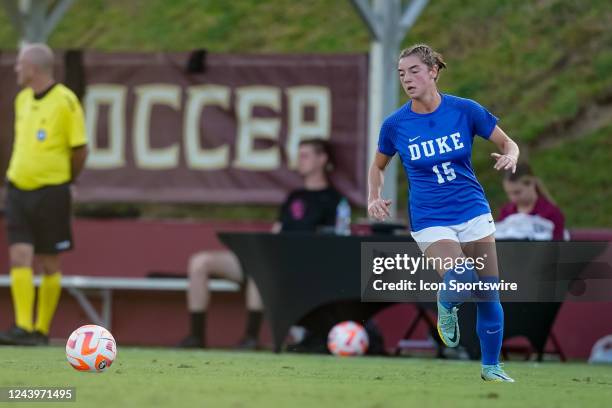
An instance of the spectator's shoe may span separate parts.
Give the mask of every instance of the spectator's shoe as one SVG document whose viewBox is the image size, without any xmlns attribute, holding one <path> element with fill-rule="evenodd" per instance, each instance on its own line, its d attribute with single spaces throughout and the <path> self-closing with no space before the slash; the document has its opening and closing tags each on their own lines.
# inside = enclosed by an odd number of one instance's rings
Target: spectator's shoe
<svg viewBox="0 0 612 408">
<path fill-rule="evenodd" d="M 440 337 L 445 345 L 448 347 L 456 347 L 459 343 L 460 335 L 457 312 L 459 307 L 453 306 L 450 310 L 446 308 L 439 302 L 439 293 L 437 302 L 438 312 L 437 329 Z"/>
<path fill-rule="evenodd" d="M 502 368 L 503 364 L 498 364 L 494 365 L 483 365 L 481 371 L 481 377 L 484 381 L 489 382 L 509 382 L 514 384 L 515 380 L 508 376 Z"/>
<path fill-rule="evenodd" d="M 25 330 L 17 326 L 13 326 L 10 330 L 0 333 L 0 344 L 7 345 L 11 345 L 32 346 L 36 345 L 36 341 L 33 333 Z"/>
<path fill-rule="evenodd" d="M 258 348 L 258 342 L 257 338 L 247 336 L 242 339 L 234 348 L 236 350 L 257 350 Z"/>
<path fill-rule="evenodd" d="M 31 334 L 31 335 L 34 341 L 35 345 L 40 346 L 48 346 L 49 344 L 49 337 L 40 331 L 36 330 Z"/>
<path fill-rule="evenodd" d="M 200 338 L 196 336 L 190 335 L 189 335 L 179 342 L 177 345 L 178 348 L 204 348 L 205 346 L 204 341 Z"/>
</svg>

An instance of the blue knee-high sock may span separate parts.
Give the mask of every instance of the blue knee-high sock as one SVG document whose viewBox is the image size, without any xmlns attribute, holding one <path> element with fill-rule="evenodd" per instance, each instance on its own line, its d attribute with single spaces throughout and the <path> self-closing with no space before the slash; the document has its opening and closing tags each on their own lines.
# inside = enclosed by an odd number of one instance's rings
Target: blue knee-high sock
<svg viewBox="0 0 612 408">
<path fill-rule="evenodd" d="M 476 329 L 480 340 L 482 359 L 482 365 L 494 365 L 499 363 L 499 356 L 501 349 L 503 339 L 504 319 L 503 309 L 499 300 L 499 292 L 490 290 L 488 291 L 480 291 L 476 294 L 479 299 L 477 303 L 477 322 Z M 494 283 L 498 282 L 498 277 L 482 277 L 480 281 L 485 282 Z"/>
<path fill-rule="evenodd" d="M 449 270 L 444 274 L 443 278 L 446 288 L 439 291 L 439 301 L 445 308 L 450 309 L 463 303 L 471 299 L 472 294 L 470 290 L 465 290 L 459 291 L 451 289 L 451 281 L 453 281 L 464 283 L 473 283 L 478 281 L 478 277 L 473 264 L 467 263 Z"/>
</svg>

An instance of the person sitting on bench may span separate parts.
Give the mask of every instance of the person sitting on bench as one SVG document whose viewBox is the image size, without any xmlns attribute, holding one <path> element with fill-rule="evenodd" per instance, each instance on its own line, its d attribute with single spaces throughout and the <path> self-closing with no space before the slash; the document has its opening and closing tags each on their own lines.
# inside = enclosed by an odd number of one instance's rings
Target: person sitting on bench
<svg viewBox="0 0 612 408">
<path fill-rule="evenodd" d="M 329 175 L 333 169 L 333 161 L 330 143 L 323 139 L 309 139 L 301 141 L 298 151 L 297 171 L 303 180 L 303 186 L 291 192 L 281 207 L 279 219 L 272 228 L 272 232 L 314 231 L 321 226 L 331 226 L 335 225 L 336 209 L 342 197 L 330 183 Z M 187 302 L 190 318 L 191 331 L 178 345 L 178 347 L 189 348 L 206 347 L 205 327 L 206 323 L 206 313 L 210 296 L 208 285 L 210 277 L 225 279 L 241 283 L 246 282 L 246 307 L 248 314 L 244 336 L 237 347 L 244 349 L 255 349 L 258 345 L 258 335 L 263 315 L 263 304 L 256 286 L 251 279 L 247 279 L 236 256 L 231 251 L 204 251 L 193 254 L 190 258 L 188 268 L 189 283 L 187 297 Z"/>
</svg>

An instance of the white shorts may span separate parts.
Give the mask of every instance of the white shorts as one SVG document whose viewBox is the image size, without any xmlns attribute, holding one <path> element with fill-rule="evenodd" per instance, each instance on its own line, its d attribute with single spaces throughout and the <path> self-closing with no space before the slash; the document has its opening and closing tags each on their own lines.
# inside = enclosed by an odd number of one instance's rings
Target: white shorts
<svg viewBox="0 0 612 408">
<path fill-rule="evenodd" d="M 428 246 L 435 242 L 445 239 L 455 241 L 459 243 L 464 243 L 478 240 L 492 234 L 496 231 L 492 215 L 488 213 L 481 215 L 459 224 L 447 226 L 436 226 L 425 228 L 415 232 L 411 232 L 412 236 L 417 243 L 423 254 Z"/>
</svg>

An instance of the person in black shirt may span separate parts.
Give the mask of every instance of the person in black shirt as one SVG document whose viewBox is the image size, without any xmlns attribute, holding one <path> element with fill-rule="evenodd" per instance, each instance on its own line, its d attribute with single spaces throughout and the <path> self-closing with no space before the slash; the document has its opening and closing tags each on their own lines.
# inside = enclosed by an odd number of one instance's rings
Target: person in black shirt
<svg viewBox="0 0 612 408">
<path fill-rule="evenodd" d="M 279 219 L 272 228 L 272 232 L 281 232 L 314 231 L 323 226 L 331 226 L 335 225 L 336 208 L 342 197 L 331 185 L 328 177 L 333 168 L 333 160 L 329 143 L 323 139 L 309 139 L 301 142 L 299 146 L 297 171 L 303 179 L 303 187 L 290 193 L 280 209 Z M 241 283 L 245 281 L 244 274 L 236 256 L 229 251 L 203 251 L 190 256 L 188 268 L 189 282 L 187 300 L 191 323 L 191 331 L 177 346 L 188 348 L 205 347 L 205 339 L 206 311 L 210 296 L 208 286 L 210 277 L 225 279 Z M 258 291 L 253 281 L 249 278 L 246 283 L 246 306 L 248 313 L 245 335 L 237 347 L 245 349 L 253 349 L 257 347 L 257 341 L 263 315 L 263 305 Z"/>
<path fill-rule="evenodd" d="M 331 186 L 325 188 L 315 190 L 304 188 L 291 192 L 281 207 L 279 218 L 282 232 L 293 232 L 314 231 L 321 226 L 331 226 L 335 224 L 336 212 L 336 208 L 342 196 Z"/>
</svg>

